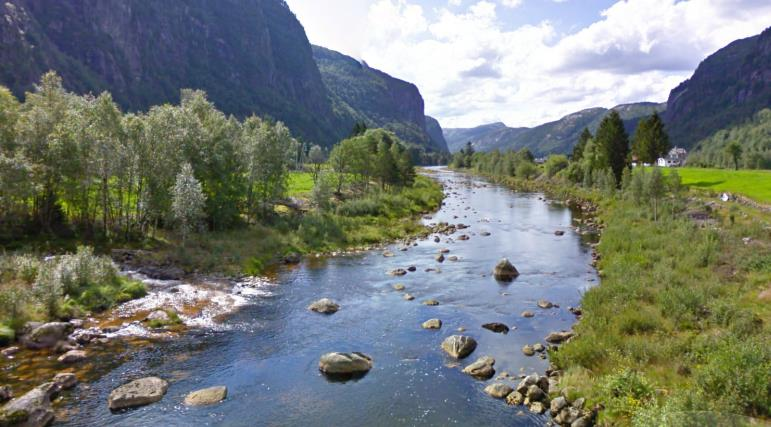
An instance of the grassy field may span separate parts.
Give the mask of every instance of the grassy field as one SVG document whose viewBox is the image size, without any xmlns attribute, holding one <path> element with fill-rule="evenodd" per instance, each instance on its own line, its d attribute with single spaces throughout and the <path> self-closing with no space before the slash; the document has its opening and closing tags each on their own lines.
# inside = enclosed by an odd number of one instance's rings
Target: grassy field
<svg viewBox="0 0 771 427">
<path fill-rule="evenodd" d="M 743 195 L 764 204 L 771 204 L 771 171 L 757 170 L 740 170 L 689 168 L 676 168 L 677 172 L 681 177 L 684 184 L 696 188 L 720 192 L 724 191 Z"/>
<path fill-rule="evenodd" d="M 314 185 L 311 172 L 295 172 L 290 173 L 288 184 L 288 196 L 293 197 L 310 194 L 313 189 Z"/>
</svg>

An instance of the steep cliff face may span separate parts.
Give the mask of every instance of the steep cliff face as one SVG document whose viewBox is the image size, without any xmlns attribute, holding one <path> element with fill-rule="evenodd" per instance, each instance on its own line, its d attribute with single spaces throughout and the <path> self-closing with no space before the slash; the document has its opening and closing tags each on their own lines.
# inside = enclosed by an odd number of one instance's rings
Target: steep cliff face
<svg viewBox="0 0 771 427">
<path fill-rule="evenodd" d="M 7 0 L 0 7 L 0 83 L 9 86 L 20 98 L 49 69 L 59 71 L 69 89 L 82 93 L 109 90 L 122 106 L 131 110 L 141 110 L 157 104 L 178 101 L 181 88 L 204 89 L 217 107 L 228 113 L 243 116 L 252 114 L 269 115 L 288 124 L 294 133 L 308 140 L 328 145 L 336 141 L 343 129 L 335 122 L 331 105 L 303 28 L 283 0 L 84 0 Z"/>
<path fill-rule="evenodd" d="M 668 102 L 666 120 L 673 144 L 690 147 L 720 130 L 739 124 L 752 118 L 758 111 L 771 106 L 771 27 L 760 35 L 736 41 L 721 49 L 703 61 L 690 79 L 682 83 L 671 92 Z"/>
<path fill-rule="evenodd" d="M 442 128 L 439 122 L 434 118 L 426 115 L 426 131 L 431 139 L 433 147 L 438 151 L 445 152 L 449 152 L 448 144 L 444 136 Z"/>
<path fill-rule="evenodd" d="M 427 130 L 427 121 L 424 111 L 424 101 L 417 87 L 413 84 L 395 78 L 343 54 L 318 46 L 313 46 L 313 52 L 324 82 L 331 95 L 336 115 L 352 128 L 355 122 L 363 121 L 370 127 L 381 127 L 391 130 L 408 143 L 433 151 L 446 151 L 446 145 L 430 136 Z M 435 128 L 439 123 L 434 121 L 431 125 Z"/>
</svg>

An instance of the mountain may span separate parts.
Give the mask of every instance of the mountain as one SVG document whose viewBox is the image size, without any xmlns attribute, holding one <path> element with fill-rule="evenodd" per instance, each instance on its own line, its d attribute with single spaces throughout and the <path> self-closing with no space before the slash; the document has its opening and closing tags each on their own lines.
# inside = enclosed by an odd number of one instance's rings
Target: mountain
<svg viewBox="0 0 771 427">
<path fill-rule="evenodd" d="M 406 142 L 435 151 L 447 152 L 446 145 L 442 140 L 437 140 L 429 134 L 428 121 L 432 132 L 441 134 L 441 128 L 436 120 L 428 120 L 424 113 L 424 101 L 418 89 L 414 84 L 397 79 L 379 70 L 370 67 L 365 63 L 335 51 L 318 46 L 313 46 L 313 54 L 325 85 L 329 92 L 335 113 L 351 130 L 356 122 L 364 122 L 369 127 L 381 127 L 392 131 Z"/>
<path fill-rule="evenodd" d="M 55 70 L 62 76 L 66 88 L 79 94 L 109 91 L 123 108 L 130 111 L 141 111 L 162 103 L 178 103 L 182 88 L 203 89 L 220 111 L 240 117 L 252 115 L 268 116 L 286 123 L 294 135 L 310 143 L 317 143 L 328 147 L 350 134 L 355 122 L 363 121 L 370 125 L 390 129 L 420 151 L 447 153 L 438 123 L 425 119 L 423 98 L 415 85 L 397 79 L 346 56 L 323 48 L 311 46 L 301 24 L 283 0 L 8 0 L 0 3 L 0 84 L 8 87 L 21 99 L 48 70 Z"/>
<path fill-rule="evenodd" d="M 750 119 L 760 110 L 771 107 L 771 27 L 759 35 L 733 42 L 707 58 L 700 64 L 691 78 L 672 90 L 667 103 L 667 112 L 665 118 L 673 144 L 689 148 L 720 130 L 741 124 Z"/>
<path fill-rule="evenodd" d="M 448 144 L 444 136 L 442 128 L 439 122 L 434 118 L 426 115 L 426 131 L 431 139 L 432 144 L 437 151 L 444 152 L 449 152 Z"/>
<path fill-rule="evenodd" d="M 518 150 L 527 147 L 535 156 L 543 156 L 554 153 L 570 153 L 583 129 L 587 127 L 594 133 L 610 110 L 603 108 L 591 108 L 568 115 L 556 121 L 551 122 L 532 128 L 510 128 L 501 123 L 496 123 L 469 129 L 445 129 L 445 135 L 452 151 L 459 151 L 469 140 L 478 151 L 504 150 Z M 666 104 L 646 103 L 623 104 L 613 108 L 624 121 L 627 131 L 631 136 L 640 119 L 656 112 L 663 112 Z"/>
<path fill-rule="evenodd" d="M 220 110 L 242 117 L 252 114 L 269 115 L 286 123 L 297 136 L 329 145 L 342 133 L 335 121 L 327 94 L 303 28 L 284 2 L 279 0 L 169 0 L 159 1 L 137 0 L 9 0 L 0 5 L 0 15 L 5 17 L 0 23 L 0 83 L 8 86 L 17 97 L 23 97 L 25 91 L 30 91 L 43 73 L 53 68 L 61 75 L 67 88 L 78 93 L 110 91 L 121 106 L 129 110 L 144 110 L 153 105 L 178 101 L 181 88 L 203 89 Z"/>
</svg>

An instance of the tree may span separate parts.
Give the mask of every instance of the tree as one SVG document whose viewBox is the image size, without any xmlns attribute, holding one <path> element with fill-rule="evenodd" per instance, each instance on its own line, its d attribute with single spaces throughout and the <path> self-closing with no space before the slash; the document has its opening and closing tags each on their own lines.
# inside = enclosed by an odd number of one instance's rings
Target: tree
<svg viewBox="0 0 771 427">
<path fill-rule="evenodd" d="M 308 156 L 308 160 L 311 164 L 312 178 L 315 185 L 318 182 L 319 174 L 323 165 L 325 158 L 323 150 L 319 145 L 313 145 L 310 149 Z"/>
<path fill-rule="evenodd" d="M 284 196 L 287 188 L 288 168 L 293 156 L 292 138 L 286 126 L 280 122 L 274 125 L 267 121 L 252 117 L 244 123 L 244 145 L 247 151 L 248 176 L 249 174 L 247 201 L 248 211 L 253 214 L 266 215 L 272 211 L 272 203 Z"/>
<path fill-rule="evenodd" d="M 354 137 L 363 135 L 368 129 L 368 128 L 365 122 L 361 121 L 357 121 L 354 126 L 349 137 Z"/>
<path fill-rule="evenodd" d="M 647 181 L 646 192 L 649 198 L 652 200 L 654 208 L 654 221 L 658 221 L 658 205 L 660 200 L 665 194 L 666 190 L 666 186 L 663 175 L 659 167 L 655 167 Z"/>
<path fill-rule="evenodd" d="M 569 163 L 568 158 L 564 155 L 550 155 L 544 165 L 544 169 L 548 177 L 552 177 L 562 170 L 568 167 Z"/>
<path fill-rule="evenodd" d="M 737 141 L 732 141 L 727 145 L 725 149 L 725 153 L 732 159 L 734 164 L 735 170 L 739 170 L 739 160 L 743 154 L 743 150 L 741 145 Z"/>
<path fill-rule="evenodd" d="M 600 153 L 600 160 L 604 167 L 609 167 L 613 172 L 616 182 L 620 183 L 622 178 L 623 170 L 628 164 L 629 146 L 628 136 L 625 130 L 623 122 L 617 111 L 611 111 L 611 113 L 603 119 L 597 132 L 595 140 L 598 145 Z"/>
<path fill-rule="evenodd" d="M 200 183 L 193 174 L 192 166 L 188 163 L 184 163 L 180 171 L 177 175 L 175 184 L 171 191 L 172 197 L 172 214 L 182 238 L 184 244 L 189 233 L 196 230 L 204 216 L 204 211 L 206 199 Z"/>
<path fill-rule="evenodd" d="M 650 164 L 654 164 L 657 160 L 665 155 L 671 148 L 668 135 L 665 130 L 663 122 L 658 114 L 654 113 L 653 115 L 640 121 L 634 135 L 632 150 L 640 162 Z"/>
<path fill-rule="evenodd" d="M 584 128 L 584 129 L 580 135 L 577 143 L 574 147 L 572 156 L 572 160 L 577 162 L 582 160 L 584 150 L 587 144 L 593 137 L 591 133 L 588 128 Z"/>
</svg>

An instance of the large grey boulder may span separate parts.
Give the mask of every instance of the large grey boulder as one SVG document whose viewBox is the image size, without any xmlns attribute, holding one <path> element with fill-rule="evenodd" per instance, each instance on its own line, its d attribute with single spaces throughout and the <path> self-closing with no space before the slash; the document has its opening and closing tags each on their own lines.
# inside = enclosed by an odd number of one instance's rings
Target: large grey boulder
<svg viewBox="0 0 771 427">
<path fill-rule="evenodd" d="M 223 386 L 217 386 L 191 392 L 184 398 L 184 404 L 188 406 L 203 406 L 216 404 L 226 399 L 227 395 L 227 387 Z"/>
<path fill-rule="evenodd" d="M 493 377 L 495 373 L 495 371 L 493 367 L 495 363 L 495 359 L 489 356 L 485 356 L 478 359 L 474 362 L 463 369 L 463 372 L 476 378 L 481 379 L 489 379 Z"/>
<path fill-rule="evenodd" d="M 54 412 L 51 406 L 51 399 L 57 395 L 61 388 L 56 383 L 50 382 L 37 387 L 20 397 L 12 400 L 0 409 L 0 425 L 5 426 L 43 427 L 47 426 L 53 422 L 55 417 Z"/>
<path fill-rule="evenodd" d="M 330 299 L 326 298 L 323 298 L 311 304 L 308 309 L 312 311 L 324 314 L 333 314 L 339 310 L 339 305 Z"/>
<path fill-rule="evenodd" d="M 326 374 L 337 375 L 349 375 L 362 374 L 368 372 L 373 366 L 371 357 L 362 353 L 355 352 L 353 353 L 344 353 L 334 352 L 325 354 L 320 358 L 319 365 L 319 370 Z"/>
<path fill-rule="evenodd" d="M 454 358 L 461 359 L 466 357 L 474 351 L 478 343 L 472 337 L 457 335 L 452 335 L 444 340 L 441 346 L 444 351 Z"/>
<path fill-rule="evenodd" d="M 502 383 L 494 383 L 487 386 L 484 390 L 485 393 L 495 398 L 502 399 L 506 397 L 514 391 L 509 385 Z"/>
<path fill-rule="evenodd" d="M 21 341 L 28 349 L 38 349 L 51 348 L 55 346 L 61 341 L 65 341 L 70 333 L 74 330 L 74 326 L 68 322 L 52 322 L 39 325 L 35 324 L 29 324 L 29 332 L 22 337 Z"/>
<path fill-rule="evenodd" d="M 494 276 L 496 280 L 501 281 L 512 281 L 519 276 L 519 272 L 509 260 L 504 258 L 495 266 L 494 271 Z"/>
<path fill-rule="evenodd" d="M 147 377 L 138 379 L 117 388 L 110 393 L 108 400 L 108 405 L 111 410 L 117 410 L 147 405 L 153 403 L 160 401 L 167 392 L 169 385 L 167 381 L 156 377 Z"/>
</svg>

